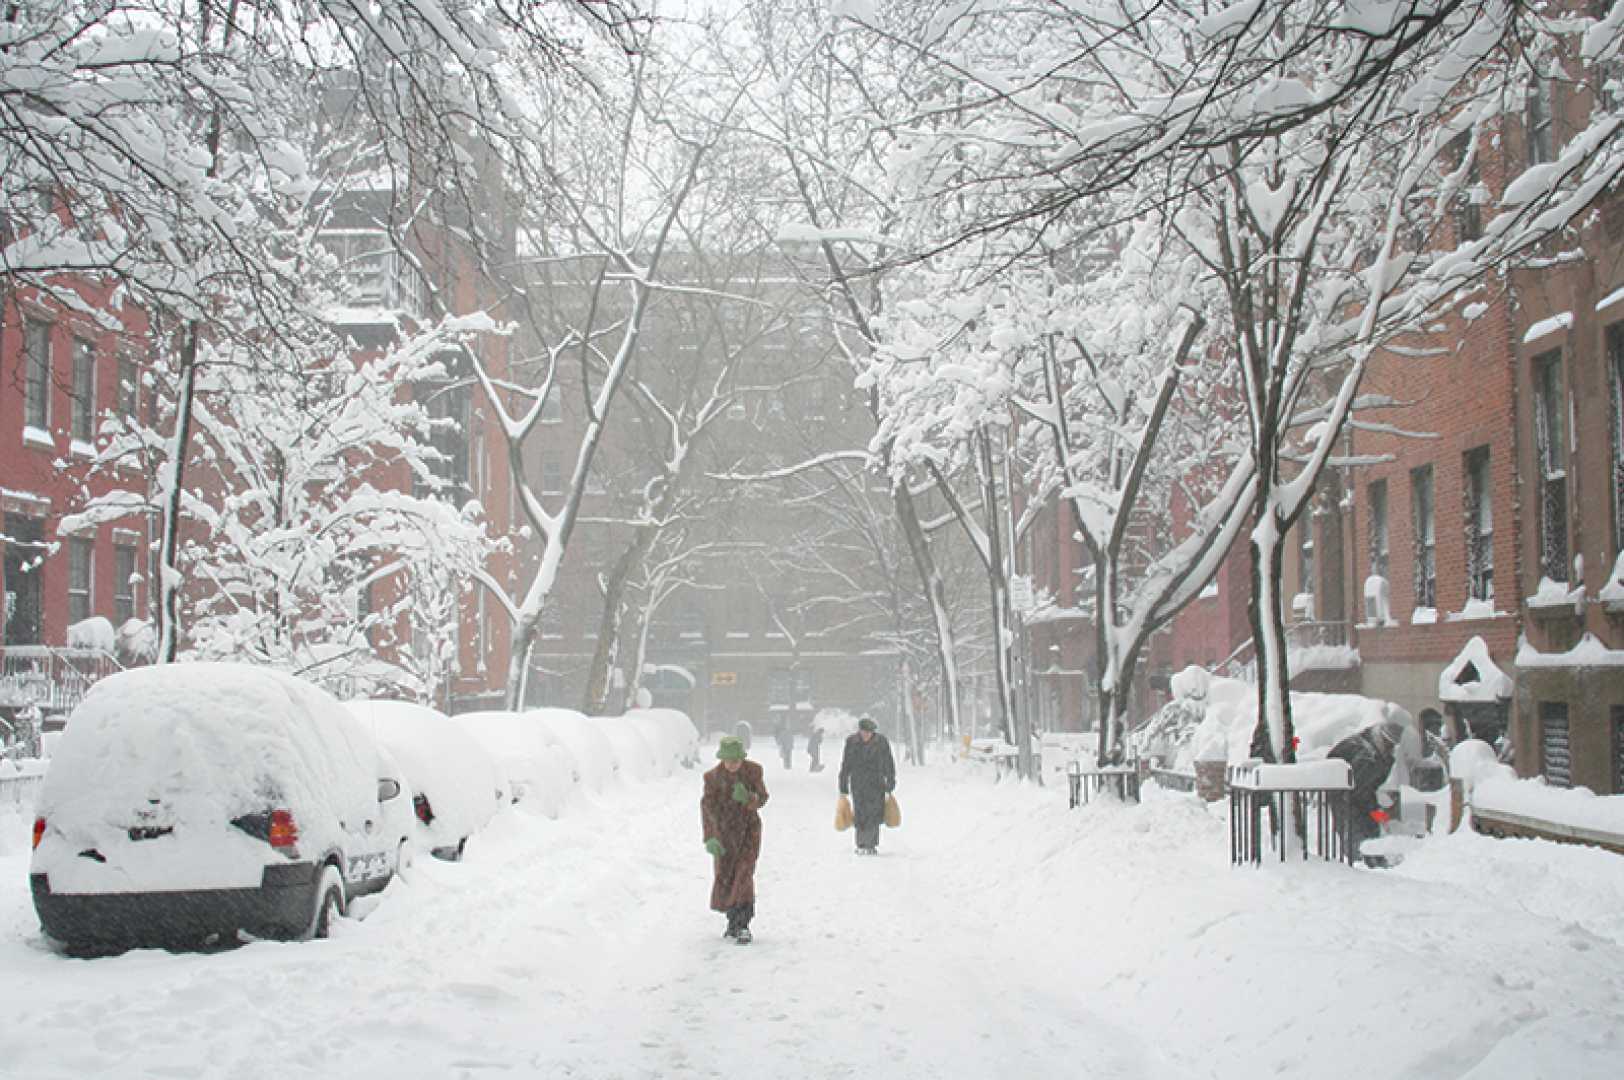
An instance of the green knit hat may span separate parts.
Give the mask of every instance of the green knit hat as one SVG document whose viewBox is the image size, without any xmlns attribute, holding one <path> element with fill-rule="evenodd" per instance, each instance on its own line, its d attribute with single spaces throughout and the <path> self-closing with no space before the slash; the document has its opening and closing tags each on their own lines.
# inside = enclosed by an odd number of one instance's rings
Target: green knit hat
<svg viewBox="0 0 1624 1080">
<path fill-rule="evenodd" d="M 720 760 L 745 760 L 746 752 L 742 739 L 736 736 L 724 736 L 720 741 L 716 756 Z"/>
<path fill-rule="evenodd" d="M 872 718 L 865 716 L 859 720 L 858 729 L 873 732 L 877 731 L 877 724 Z"/>
</svg>

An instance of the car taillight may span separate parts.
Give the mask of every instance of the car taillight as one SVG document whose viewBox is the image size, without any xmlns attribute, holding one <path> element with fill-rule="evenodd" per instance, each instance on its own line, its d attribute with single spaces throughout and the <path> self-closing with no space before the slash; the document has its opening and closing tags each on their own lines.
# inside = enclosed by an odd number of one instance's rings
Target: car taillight
<svg viewBox="0 0 1624 1080">
<path fill-rule="evenodd" d="M 298 827 L 290 810 L 278 809 L 271 812 L 268 842 L 274 848 L 291 848 L 297 844 L 299 837 Z"/>
<path fill-rule="evenodd" d="M 37 817 L 33 823 L 32 838 L 32 849 L 37 849 L 41 842 L 46 828 L 46 820 L 42 817 Z"/>
<path fill-rule="evenodd" d="M 413 804 L 415 815 L 422 824 L 426 826 L 431 825 L 435 815 L 432 810 L 430 803 L 426 795 L 419 793 L 413 796 Z"/>
</svg>

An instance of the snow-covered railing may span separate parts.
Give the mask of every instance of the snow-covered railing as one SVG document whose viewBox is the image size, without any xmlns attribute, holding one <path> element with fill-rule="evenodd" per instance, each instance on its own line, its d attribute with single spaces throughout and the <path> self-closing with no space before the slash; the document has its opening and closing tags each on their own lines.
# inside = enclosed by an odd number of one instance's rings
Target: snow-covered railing
<svg viewBox="0 0 1624 1080">
<path fill-rule="evenodd" d="M 1285 861 L 1294 836 L 1305 860 L 1313 853 L 1324 859 L 1353 862 L 1355 855 L 1350 804 L 1351 771 L 1345 760 L 1329 759 L 1289 764 L 1244 763 L 1229 769 L 1231 863 L 1261 865 L 1266 843 Z"/>
<path fill-rule="evenodd" d="M 110 652 L 97 648 L 32 645 L 0 646 L 0 704 L 19 710 L 34 705 L 43 713 L 65 713 L 75 707 L 94 682 L 123 669 Z"/>
<path fill-rule="evenodd" d="M 33 807 L 39 788 L 43 781 L 45 770 L 45 762 L 35 759 L 28 759 L 18 762 L 7 759 L 0 759 L 0 811 L 13 806 L 27 812 Z"/>
<path fill-rule="evenodd" d="M 1171 769 L 1153 768 L 1150 775 L 1163 787 L 1182 792 L 1196 792 L 1197 778 L 1193 772 L 1183 772 Z"/>
</svg>

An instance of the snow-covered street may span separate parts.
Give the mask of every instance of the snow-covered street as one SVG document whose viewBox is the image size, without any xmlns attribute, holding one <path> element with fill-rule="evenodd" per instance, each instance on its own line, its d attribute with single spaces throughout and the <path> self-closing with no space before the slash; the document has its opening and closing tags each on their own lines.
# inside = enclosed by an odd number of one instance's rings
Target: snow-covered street
<svg viewBox="0 0 1624 1080">
<path fill-rule="evenodd" d="M 142 952 L 86 962 L 47 951 L 26 892 L 26 846 L 12 817 L 0 851 L 0 1074 L 9 1077 L 767 1077 L 1513 1077 L 1612 1078 L 1624 1053 L 1624 859 L 1597 851 L 1457 834 L 1385 873 L 1324 865 L 1230 869 L 1222 808 L 1154 790 L 1140 808 L 1101 804 L 1071 813 L 1055 790 L 996 786 L 951 764 L 902 772 L 903 829 L 885 832 L 879 859 L 853 858 L 849 835 L 833 832 L 834 774 L 785 773 L 771 760 L 755 945 L 741 949 L 721 940 L 722 918 L 705 910 L 709 872 L 697 825 L 698 773 L 620 788 L 553 821 L 507 812 L 473 842 L 462 866 L 420 859 L 412 881 L 394 884 L 363 921 L 346 921 L 328 942 L 253 945 L 209 956 Z"/>
</svg>

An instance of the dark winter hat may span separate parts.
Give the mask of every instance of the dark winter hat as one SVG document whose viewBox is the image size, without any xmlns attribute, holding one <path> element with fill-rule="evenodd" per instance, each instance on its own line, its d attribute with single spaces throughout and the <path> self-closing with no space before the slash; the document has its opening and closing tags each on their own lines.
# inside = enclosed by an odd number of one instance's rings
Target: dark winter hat
<svg viewBox="0 0 1624 1080">
<path fill-rule="evenodd" d="M 877 731 L 877 724 L 872 718 L 865 716 L 859 720 L 858 726 L 860 730 L 872 731 Z"/>
<path fill-rule="evenodd" d="M 716 756 L 720 760 L 745 760 L 746 752 L 742 739 L 736 736 L 724 736 L 720 741 Z"/>
</svg>

